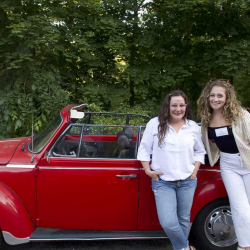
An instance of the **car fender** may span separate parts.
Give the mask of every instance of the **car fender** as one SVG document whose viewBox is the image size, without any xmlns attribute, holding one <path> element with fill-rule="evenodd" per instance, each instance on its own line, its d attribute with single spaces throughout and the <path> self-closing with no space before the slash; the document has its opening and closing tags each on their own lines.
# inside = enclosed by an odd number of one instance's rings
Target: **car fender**
<svg viewBox="0 0 250 250">
<path fill-rule="evenodd" d="M 227 193 L 220 174 L 217 175 L 201 183 L 197 188 L 195 192 L 192 209 L 191 212 L 191 222 L 193 221 L 195 217 L 201 209 L 209 203 L 215 200 L 223 197 L 227 197 Z"/>
<path fill-rule="evenodd" d="M 5 240 L 7 244 L 13 245 L 27 242 L 29 241 L 29 237 L 35 229 L 33 223 L 29 214 L 27 210 L 22 202 L 14 192 L 1 182 L 0 185 L 0 226 Z"/>
</svg>

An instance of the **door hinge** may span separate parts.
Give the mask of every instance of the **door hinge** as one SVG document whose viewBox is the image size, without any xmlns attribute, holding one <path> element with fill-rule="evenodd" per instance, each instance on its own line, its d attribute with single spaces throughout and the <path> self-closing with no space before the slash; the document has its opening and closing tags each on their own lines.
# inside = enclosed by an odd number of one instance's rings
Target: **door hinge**
<svg viewBox="0 0 250 250">
<path fill-rule="evenodd" d="M 37 218 L 37 227 L 40 226 L 40 220 L 41 219 Z"/>
<path fill-rule="evenodd" d="M 35 168 L 35 176 L 36 178 L 39 174 L 39 168 Z"/>
</svg>

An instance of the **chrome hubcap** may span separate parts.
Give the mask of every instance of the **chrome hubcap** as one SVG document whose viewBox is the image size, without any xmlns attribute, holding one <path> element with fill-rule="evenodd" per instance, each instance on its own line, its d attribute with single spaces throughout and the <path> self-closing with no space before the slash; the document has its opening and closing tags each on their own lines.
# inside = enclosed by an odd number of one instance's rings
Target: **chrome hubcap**
<svg viewBox="0 0 250 250">
<path fill-rule="evenodd" d="M 230 246 L 237 242 L 237 238 L 235 232 L 233 223 L 232 218 L 231 211 L 229 206 L 223 206 L 217 208 L 210 213 L 207 218 L 204 227 L 206 236 L 211 243 L 216 246 L 224 247 L 226 246 Z"/>
</svg>

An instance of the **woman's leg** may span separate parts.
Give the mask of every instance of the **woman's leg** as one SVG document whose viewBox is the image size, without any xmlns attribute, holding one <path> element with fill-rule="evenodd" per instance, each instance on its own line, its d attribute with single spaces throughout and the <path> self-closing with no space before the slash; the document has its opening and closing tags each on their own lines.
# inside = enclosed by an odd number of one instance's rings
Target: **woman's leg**
<svg viewBox="0 0 250 250">
<path fill-rule="evenodd" d="M 244 177 L 237 173 L 233 170 L 227 169 L 222 169 L 221 174 L 229 197 L 232 214 L 235 229 L 238 241 L 240 247 L 250 247 L 250 206 L 248 198 L 248 195 L 246 191 L 246 187 L 244 181 Z"/>
<path fill-rule="evenodd" d="M 249 205 L 250 207 L 250 173 L 248 174 L 243 175 L 243 179 L 245 187 L 246 192 L 248 199 Z"/>
<path fill-rule="evenodd" d="M 250 173 L 248 174 L 243 175 L 243 179 L 245 186 L 245 188 L 248 199 L 249 204 L 249 208 L 247 209 L 250 209 Z M 250 240 L 248 243 L 248 247 L 245 247 L 245 250 L 250 250 Z"/>
<path fill-rule="evenodd" d="M 186 248 L 188 244 L 187 238 L 178 220 L 177 211 L 177 181 L 170 181 L 172 182 L 166 181 L 161 180 L 159 181 L 152 181 L 152 187 L 155 197 L 158 216 L 161 225 L 165 232 L 169 238 L 175 250 L 181 250 Z"/>
<path fill-rule="evenodd" d="M 179 186 L 177 190 L 177 210 L 178 220 L 186 238 L 188 238 L 189 233 L 190 219 L 190 211 L 192 206 L 194 193 L 197 185 L 197 179 L 192 179 L 188 178 L 185 180 L 180 181 Z"/>
</svg>

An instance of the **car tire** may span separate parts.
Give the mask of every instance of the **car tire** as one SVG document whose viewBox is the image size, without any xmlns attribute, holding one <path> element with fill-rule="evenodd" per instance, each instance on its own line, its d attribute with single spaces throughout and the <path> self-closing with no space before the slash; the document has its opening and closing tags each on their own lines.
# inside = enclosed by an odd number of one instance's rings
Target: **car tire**
<svg viewBox="0 0 250 250">
<path fill-rule="evenodd" d="M 229 202 L 227 198 L 223 198 L 214 201 L 205 206 L 198 214 L 195 218 L 193 224 L 191 231 L 191 236 L 194 240 L 198 247 L 203 250 L 236 250 L 237 246 L 237 238 L 235 234 L 231 213 L 231 208 L 230 210 Z"/>
<path fill-rule="evenodd" d="M 9 244 L 6 243 L 3 237 L 3 235 L 1 229 L 0 230 L 0 250 L 4 250 L 7 249 L 5 250 L 9 249 Z"/>
<path fill-rule="evenodd" d="M 2 232 L 0 229 L 0 250 L 3 250 L 3 246 L 4 240 L 3 239 Z"/>
</svg>

